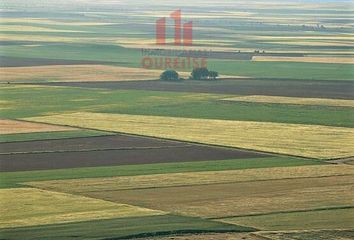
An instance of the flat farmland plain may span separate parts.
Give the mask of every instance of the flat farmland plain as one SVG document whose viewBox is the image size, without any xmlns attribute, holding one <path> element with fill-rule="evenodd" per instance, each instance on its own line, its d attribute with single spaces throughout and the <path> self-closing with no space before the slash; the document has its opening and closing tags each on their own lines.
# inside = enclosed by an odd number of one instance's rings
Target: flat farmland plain
<svg viewBox="0 0 354 240">
<path fill-rule="evenodd" d="M 213 233 L 209 234 L 192 234 L 178 235 L 166 237 L 156 237 L 146 238 L 145 240 L 197 240 L 263 240 L 265 239 L 259 236 L 258 236 L 253 233 L 218 233 Z"/>
<path fill-rule="evenodd" d="M 353 186 L 353 168 L 349 166 L 349 173 L 345 174 L 347 166 L 338 166 L 336 174 L 330 166 L 298 167 L 227 171 L 198 173 L 165 174 L 146 176 L 68 180 L 34 182 L 25 184 L 53 191 L 62 191 L 102 199 L 109 201 L 126 203 L 188 216 L 194 216 L 208 218 L 221 218 L 275 212 L 302 210 L 306 209 L 327 208 L 349 206 L 353 204 L 353 195 L 350 190 Z M 287 172 L 295 174 L 290 178 Z M 316 176 L 317 170 L 320 175 Z M 297 198 L 301 194 L 301 199 Z"/>
<path fill-rule="evenodd" d="M 214 160 L 254 158 L 267 156 L 267 155 L 251 151 L 247 151 L 225 148 L 196 145 L 182 145 L 168 146 L 163 143 L 159 146 L 151 147 L 139 147 L 139 145 L 133 145 L 126 148 L 114 147 L 110 149 L 100 148 L 82 149 L 62 151 L 52 151 L 26 152 L 26 148 L 21 151 L 14 154 L 10 153 L 1 154 L 0 165 L 0 172 L 9 172 L 35 170 L 42 170 L 59 169 L 83 167 L 115 166 L 124 165 L 183 162 L 198 161 Z"/>
<path fill-rule="evenodd" d="M 226 0 L 215 3 L 200 0 L 175 2 L 138 0 L 84 1 L 18 1 L 4 0 L 0 22 L 0 73 L 0 118 L 18 121 L 32 119 L 37 123 L 67 128 L 72 130 L 0 134 L 0 155 L 0 239 L 15 240 L 157 239 L 302 240 L 347 240 L 353 238 L 354 175 L 352 161 L 354 154 L 354 95 L 352 2 L 340 1 L 258 1 Z M 220 72 L 219 81 L 157 81 L 164 64 L 152 70 L 142 69 L 142 60 L 146 55 L 158 61 L 159 56 L 140 48 L 175 50 L 213 50 L 207 61 L 208 69 Z M 166 46 L 155 46 L 155 24 L 157 19 L 167 17 L 176 9 L 182 9 L 182 22 L 193 21 L 193 46 L 173 46 L 172 22 L 168 20 Z M 185 78 L 192 69 L 176 69 Z M 7 124 L 5 131 L 22 130 Z"/>
<path fill-rule="evenodd" d="M 130 136 L 130 135 L 115 134 L 110 136 L 82 137 L 78 138 L 64 139 L 29 141 L 24 141 L 20 143 L 12 142 L 4 143 L 0 144 L 0 154 L 19 153 L 32 153 L 55 152 L 84 151 L 102 150 L 137 149 L 161 148 L 168 147 L 179 147 L 188 146 L 188 144 L 186 143 L 174 141 L 167 141 L 145 137 Z"/>
<path fill-rule="evenodd" d="M 308 231 L 283 231 L 267 232 L 259 233 L 259 235 L 270 238 L 270 239 L 279 240 L 297 239 L 298 240 L 315 240 L 313 239 L 319 240 L 323 239 L 330 240 L 336 240 L 340 239 L 347 240 L 352 239 L 354 235 L 354 230 L 316 230 L 312 231 L 306 230 Z"/>
<path fill-rule="evenodd" d="M 161 70 L 151 70 L 140 68 L 133 68 L 114 66 L 98 65 L 91 64 L 89 65 L 62 65 L 42 66 L 20 67 L 5 67 L 0 68 L 1 73 L 0 82 L 20 82 L 24 83 L 29 82 L 68 82 L 97 81 L 118 81 L 141 80 L 149 80 L 158 79 L 161 73 Z"/>
<path fill-rule="evenodd" d="M 57 131 L 45 132 L 25 133 L 0 134 L 0 143 L 11 143 L 15 142 L 34 141 L 43 140 L 64 139 L 77 138 L 88 137 L 107 136 L 112 134 L 108 132 L 104 132 L 91 130 L 79 129 L 75 129 L 71 131 Z"/>
<path fill-rule="evenodd" d="M 163 163 L 138 164 L 128 165 L 92 167 L 87 167 L 63 169 L 32 171 L 29 170 L 12 172 L 4 172 L 0 173 L 0 188 L 20 187 L 25 182 L 72 179 L 112 177 L 123 176 L 135 176 L 159 174 L 192 172 L 211 171 L 237 170 L 246 169 L 268 168 L 275 167 L 305 166 L 316 165 L 323 165 L 323 161 L 286 157 L 264 157 L 260 158 L 245 158 L 210 161 L 203 160 L 203 161 Z"/>
<path fill-rule="evenodd" d="M 158 188 L 184 186 L 203 185 L 240 182 L 259 181 L 283 179 L 290 179 L 316 177 L 322 177 L 339 176 L 354 175 L 354 167 L 350 167 L 341 165 L 336 166 L 328 165 L 324 165 L 320 166 L 314 165 L 315 166 L 283 167 L 238 170 L 222 171 L 214 171 L 183 173 L 158 174 L 137 176 L 118 177 L 91 179 L 83 179 L 44 181 L 36 182 L 28 182 L 25 184 L 34 187 L 73 193 L 83 193 L 93 191 L 103 191 L 124 190 L 135 189 Z"/>
<path fill-rule="evenodd" d="M 12 240 L 23 239 L 36 240 L 40 239 L 45 240 L 52 240 L 54 235 L 57 238 L 66 240 L 75 239 L 83 240 L 92 239 L 141 239 L 145 237 L 156 236 L 160 236 L 180 234 L 190 234 L 208 232 L 220 233 L 229 232 L 251 232 L 256 229 L 207 220 L 199 218 L 187 217 L 171 215 L 154 215 L 156 216 L 134 217 L 96 220 L 61 224 L 56 224 L 26 227 L 0 229 L 1 236 L 7 239 Z"/>
<path fill-rule="evenodd" d="M 278 104 L 292 104 L 299 105 L 326 106 L 349 107 L 354 107 L 354 100 L 333 99 L 317 98 L 301 98 L 291 97 L 271 96 L 252 95 L 250 96 L 244 96 L 222 99 L 226 101 L 245 102 L 267 103 Z"/>
<path fill-rule="evenodd" d="M 4 84 L 1 88 L 2 109 L 1 114 L 2 118 L 21 118 L 57 114 L 63 112 L 80 112 L 87 111 L 91 112 L 120 113 L 138 115 L 147 115 L 212 119 L 283 123 L 310 124 L 331 126 L 354 127 L 352 119 L 354 112 L 353 108 L 344 107 L 314 106 L 279 104 L 233 102 L 219 101 L 225 98 L 236 97 L 232 95 L 192 92 L 196 89 L 214 92 L 209 88 L 216 88 L 220 90 L 231 89 L 239 89 L 241 95 L 246 94 L 242 89 L 251 91 L 265 89 L 271 90 L 270 94 L 278 91 L 283 94 L 289 94 L 283 90 L 290 89 L 299 93 L 309 94 L 315 92 L 325 96 L 328 89 L 331 93 L 333 98 L 347 98 L 350 94 L 351 85 L 323 81 L 319 84 L 315 81 L 306 83 L 300 88 L 300 82 L 284 83 L 287 81 L 258 81 L 228 80 L 226 81 L 212 81 L 208 82 L 188 81 L 184 83 L 174 83 L 159 81 L 139 81 L 142 85 L 138 86 L 149 89 L 149 85 L 160 85 L 174 88 L 179 87 L 193 91 L 188 93 L 180 92 L 158 91 L 134 90 L 127 90 L 109 89 L 110 86 L 122 86 L 117 83 L 93 83 L 88 85 L 91 87 L 84 87 L 89 83 L 70 83 L 78 87 L 57 87 L 42 85 Z M 48 104 L 41 104 L 44 98 Z M 313 92 L 305 92 L 311 88 Z M 60 103 L 55 99 L 61 99 Z"/>
<path fill-rule="evenodd" d="M 128 217 L 149 216 L 166 214 L 160 211 L 156 211 L 123 204 L 117 204 L 101 200 L 67 194 L 60 193 L 28 188 L 17 188 L 15 189 L 1 189 L 0 191 L 2 196 L 0 202 L 1 206 L 0 215 L 0 229 L 5 228 L 29 226 L 42 225 L 60 223 L 85 221 L 93 219 L 106 219 L 124 217 Z"/>
<path fill-rule="evenodd" d="M 59 126 L 52 125 L 46 124 L 42 124 L 30 122 L 14 120 L 4 119 L 0 119 L 0 130 L 1 134 L 8 134 L 29 133 L 47 132 L 66 131 L 70 131 L 75 130 L 75 128 Z"/>
<path fill-rule="evenodd" d="M 346 209 L 320 210 L 316 211 L 308 211 L 288 213 L 271 214 L 259 216 L 233 218 L 222 220 L 222 222 L 252 226 L 262 230 L 278 230 L 282 231 L 289 230 L 310 230 L 333 229 L 351 229 L 353 225 L 354 221 L 354 207 Z"/>
<path fill-rule="evenodd" d="M 286 124 L 258 122 L 217 120 L 182 118 L 116 114 L 88 113 L 83 112 L 77 113 L 29 118 L 27 120 L 53 124 L 57 124 L 109 131 L 119 132 L 186 141 L 256 150 L 261 151 L 292 155 L 320 159 L 332 159 L 350 157 L 354 155 L 354 132 L 353 128 L 328 127 L 327 126 L 295 124 Z"/>
<path fill-rule="evenodd" d="M 258 79 L 232 79 L 225 81 L 209 81 L 211 82 L 188 81 L 181 83 L 154 81 L 104 82 L 92 81 L 88 82 L 42 83 L 43 85 L 54 86 L 62 86 L 88 88 L 100 88 L 113 90 L 115 89 L 138 90 L 181 92 L 208 93 L 240 95 L 256 95 L 281 96 L 307 98 L 328 98 L 353 100 L 354 97 L 352 93 L 354 86 L 353 82 L 349 81 L 341 81 L 333 79 L 325 81 L 311 80 L 296 80 L 296 78 L 268 79 L 263 77 Z"/>
</svg>

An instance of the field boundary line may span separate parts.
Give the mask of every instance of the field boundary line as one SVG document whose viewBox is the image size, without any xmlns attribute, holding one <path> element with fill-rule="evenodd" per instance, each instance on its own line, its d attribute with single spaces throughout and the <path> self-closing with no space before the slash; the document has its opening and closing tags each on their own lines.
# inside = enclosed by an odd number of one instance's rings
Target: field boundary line
<svg viewBox="0 0 354 240">
<path fill-rule="evenodd" d="M 140 150 L 159 149 L 163 149 L 178 148 L 191 147 L 195 147 L 192 145 L 182 145 L 180 146 L 171 146 L 151 147 L 132 147 L 112 148 L 92 149 L 68 150 L 48 151 L 41 151 L 21 152 L 14 152 L 4 153 L 0 153 L 0 155 L 11 155 L 30 154 L 36 154 L 55 153 L 60 153 L 79 152 L 87 152 L 106 151 L 112 151 L 116 150 L 120 151 L 129 150 Z"/>
<path fill-rule="evenodd" d="M 349 209 L 353 209 L 354 207 L 354 205 L 348 205 L 346 206 L 340 206 L 328 207 L 320 208 L 296 210 L 283 211 L 264 213 L 252 214 L 238 215 L 222 217 L 212 218 L 207 218 L 205 219 L 216 220 L 220 220 L 233 218 L 250 217 L 264 216 L 268 215 L 279 214 L 283 214 L 309 212 L 313 212 L 331 210 L 336 210 Z"/>
<path fill-rule="evenodd" d="M 220 233 L 251 233 L 257 231 L 257 229 L 253 227 L 248 227 L 240 225 L 236 225 L 234 224 L 232 225 L 242 227 L 245 229 L 235 230 L 194 230 L 182 229 L 171 231 L 170 231 L 148 232 L 120 237 L 106 238 L 101 239 L 104 240 L 123 240 L 138 239 L 142 239 L 148 237 L 159 237 L 175 235 L 195 234 Z"/>
</svg>

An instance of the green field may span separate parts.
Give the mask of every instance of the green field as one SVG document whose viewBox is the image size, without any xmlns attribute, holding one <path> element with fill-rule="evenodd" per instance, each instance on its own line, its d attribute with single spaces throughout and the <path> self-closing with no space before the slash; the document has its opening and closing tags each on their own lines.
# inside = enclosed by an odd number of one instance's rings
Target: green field
<svg viewBox="0 0 354 240">
<path fill-rule="evenodd" d="M 280 231 L 289 230 L 318 230 L 331 228 L 334 229 L 351 229 L 354 219 L 353 217 L 354 213 L 353 207 L 348 208 L 329 210 L 317 210 L 300 212 L 288 213 L 270 214 L 259 216 L 245 217 L 233 218 L 225 220 L 222 222 L 239 224 L 243 225 L 252 226 L 259 229 L 266 230 L 282 230 Z"/>
<path fill-rule="evenodd" d="M 354 76 L 353 66 L 349 64 L 321 63 L 273 62 L 230 61 L 210 59 L 208 61 L 208 67 L 225 75 L 238 76 L 244 76 L 256 78 L 277 78 L 300 79 L 329 80 L 353 80 Z M 2 47 L 1 52 L 2 56 L 16 57 L 39 58 L 53 58 L 57 59 L 94 61 L 101 62 L 112 62 L 111 65 L 141 68 L 141 56 L 139 50 L 133 50 L 113 45 L 76 44 L 64 44 L 57 46 L 53 46 L 49 44 L 46 46 L 32 47 L 10 46 Z"/>
<path fill-rule="evenodd" d="M 254 230 L 251 228 L 236 226 L 196 218 L 168 215 L 166 216 L 160 216 L 116 219 L 91 221 L 67 224 L 45 225 L 41 226 L 5 229 L 0 229 L 0 236 L 6 239 L 21 239 L 25 236 L 28 239 L 37 239 L 40 235 L 40 239 L 53 239 L 53 236 L 58 239 L 131 239 L 135 237 L 163 236 L 164 235 L 190 233 L 213 232 L 246 232 Z"/>
<path fill-rule="evenodd" d="M 220 94 L 186 93 L 164 92 L 129 90 L 87 89 L 83 88 L 34 86 L 16 85 L 7 86 L 3 85 L 0 100 L 6 104 L 0 114 L 1 118 L 20 118 L 64 112 L 87 111 L 130 114 L 164 116 L 209 119 L 234 120 L 269 122 L 310 124 L 333 126 L 350 127 L 354 126 L 352 119 L 354 115 L 354 109 L 346 107 L 314 106 L 300 106 L 288 104 L 244 103 L 229 103 L 221 100 L 232 96 Z M 60 103 L 56 99 L 61 99 Z"/>
<path fill-rule="evenodd" d="M 80 168 L 56 170 L 38 171 L 32 171 L 0 173 L 0 188 L 21 187 L 21 183 L 37 181 L 56 180 L 72 179 L 91 178 L 122 176 L 131 176 L 155 174 L 170 173 L 176 173 L 200 171 L 216 171 L 227 170 L 248 169 L 274 167 L 304 166 L 307 165 L 322 165 L 322 162 L 314 160 L 278 157 L 271 158 L 241 159 L 232 160 L 212 161 L 178 163 L 153 164 L 107 167 Z"/>
<path fill-rule="evenodd" d="M 50 132 L 33 133 L 11 134 L 1 134 L 0 137 L 0 143 L 11 142 L 28 141 L 43 140 L 58 139 L 62 139 L 78 137 L 88 137 L 101 136 L 112 135 L 112 133 L 96 131 L 92 130 L 74 130 L 76 131 Z"/>
</svg>

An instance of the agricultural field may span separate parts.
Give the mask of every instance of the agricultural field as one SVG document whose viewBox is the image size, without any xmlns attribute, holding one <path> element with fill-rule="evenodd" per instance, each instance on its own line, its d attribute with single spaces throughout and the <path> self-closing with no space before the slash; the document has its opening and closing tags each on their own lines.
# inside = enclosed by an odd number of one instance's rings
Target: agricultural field
<svg viewBox="0 0 354 240">
<path fill-rule="evenodd" d="M 330 227 L 337 228 L 339 229 L 344 228 L 348 229 L 352 228 L 353 216 L 354 212 L 352 208 L 347 209 L 343 209 L 325 210 L 316 210 L 300 212 L 290 213 L 271 214 L 267 215 L 249 217 L 231 218 L 223 221 L 228 223 L 241 224 L 256 227 L 259 229 L 268 230 L 307 230 L 326 229 Z M 274 224 L 276 218 L 277 224 Z"/>
<path fill-rule="evenodd" d="M 221 160 L 228 159 L 265 157 L 269 155 L 255 152 L 207 146 L 202 146 L 194 144 L 185 144 L 176 142 L 134 137 L 122 136 L 104 137 L 78 138 L 74 140 L 70 139 L 59 140 L 39 141 L 28 143 L 29 142 L 9 143 L 0 143 L 2 156 L 0 160 L 1 171 L 49 170 L 50 169 L 60 169 L 80 167 L 112 166 L 119 165 L 135 164 L 154 163 L 181 162 L 185 162 L 207 160 Z M 167 157 L 173 150 L 174 155 Z"/>
<path fill-rule="evenodd" d="M 49 132 L 66 131 L 70 131 L 74 130 L 74 128 L 51 125 L 44 124 L 40 124 L 29 122 L 13 120 L 0 119 L 0 122 L 1 126 L 0 130 L 2 134 L 13 134 L 28 133 Z"/>
<path fill-rule="evenodd" d="M 333 209 L 351 206 L 353 203 L 353 195 L 350 190 L 353 183 L 353 175 L 339 176 L 334 175 L 332 176 L 324 177 L 284 179 L 280 178 L 275 180 L 250 180 L 245 182 L 215 183 L 186 184 L 184 185 L 176 183 L 175 186 L 149 187 L 141 186 L 137 185 L 134 189 L 127 189 L 119 190 L 119 187 L 103 187 L 99 179 L 95 179 L 98 185 L 92 184 L 92 190 L 83 191 L 77 190 L 78 193 L 88 197 L 98 198 L 119 203 L 125 203 L 130 202 L 131 204 L 173 213 L 179 215 L 201 217 L 221 221 L 227 221 L 233 217 L 252 216 L 262 214 L 279 213 L 290 211 L 300 211 L 326 208 Z M 75 187 L 87 182 L 75 182 L 66 189 L 62 190 L 67 182 L 63 180 L 62 184 L 54 182 L 50 182 L 48 186 L 44 183 L 38 186 L 44 189 L 60 190 L 67 192 L 76 192 Z M 238 225 L 244 226 L 246 224 L 239 223 Z M 33 183 L 28 183 L 31 185 L 37 186 Z M 296 198 L 301 195 L 301 199 Z M 176 196 L 181 196 L 177 199 L 176 200 Z M 305 215 L 303 219 L 307 219 Z"/>
<path fill-rule="evenodd" d="M 121 132 L 140 135 L 208 144 L 247 149 L 252 149 L 264 152 L 277 153 L 319 159 L 331 159 L 351 157 L 354 152 L 354 132 L 353 128 L 345 128 L 314 125 L 273 123 L 242 121 L 216 120 L 151 116 L 94 113 L 82 112 L 78 113 L 55 115 L 42 117 L 26 118 L 26 120 L 46 123 L 57 124 L 108 131 Z M 332 135 L 336 136 L 335 140 Z M 81 119 L 85 119 L 84 123 Z"/>
<path fill-rule="evenodd" d="M 277 240 L 290 239 L 288 238 L 292 239 L 294 238 L 306 240 L 321 239 L 335 240 L 339 238 L 345 239 L 349 239 L 352 238 L 353 234 L 353 230 L 318 230 L 316 231 L 294 231 L 284 232 L 278 231 L 280 232 L 275 232 L 263 233 L 262 236 Z"/>
<path fill-rule="evenodd" d="M 120 0 L 99 1 L 87 0 L 42 1 L 36 0 L 3 0 L 0 7 L 0 239 L 13 240 L 91 240 L 126 239 L 161 240 L 354 240 L 354 28 L 354 4 L 348 0 L 295 1 L 291 0 L 210 1 Z M 184 44 L 175 44 L 172 13 L 181 9 Z M 206 79 L 199 80 L 191 74 L 197 62 L 218 73 L 214 80 L 211 71 Z M 165 20 L 165 44 L 158 45 L 156 21 Z M 176 70 L 179 76 L 164 80 L 159 80 L 165 70 Z M 192 29 L 183 24 L 192 22 Z M 189 29 L 193 39 L 187 38 Z"/>
<path fill-rule="evenodd" d="M 0 228 L 7 228 L 42 225 L 49 224 L 73 222 L 78 222 L 93 219 L 105 219 L 130 217 L 162 215 L 166 213 L 122 204 L 114 204 L 110 202 L 71 195 L 67 194 L 51 192 L 36 189 L 24 188 L 19 188 L 15 189 L 1 189 L 2 196 L 1 203 L 2 206 Z M 13 215 L 14 211 L 21 215 Z M 33 202 L 38 203 L 33 207 Z"/>
<path fill-rule="evenodd" d="M 264 103 L 281 104 L 307 105 L 316 106 L 326 106 L 349 107 L 354 107 L 354 101 L 352 100 L 331 99 L 319 98 L 303 98 L 289 97 L 269 96 L 265 96 L 256 95 L 252 96 L 244 96 L 240 97 L 228 98 L 224 99 L 225 101 L 248 102 Z"/>
<path fill-rule="evenodd" d="M 64 65 L 21 67 L 9 67 L 1 69 L 3 79 L 0 78 L 0 82 L 2 80 L 10 82 L 47 81 L 69 82 L 92 81 L 114 81 L 145 80 L 157 79 L 162 72 L 159 70 L 149 70 L 141 68 L 131 68 L 114 66 L 110 66 L 87 64 L 89 65 Z M 99 74 L 99 80 L 97 77 Z"/>
</svg>

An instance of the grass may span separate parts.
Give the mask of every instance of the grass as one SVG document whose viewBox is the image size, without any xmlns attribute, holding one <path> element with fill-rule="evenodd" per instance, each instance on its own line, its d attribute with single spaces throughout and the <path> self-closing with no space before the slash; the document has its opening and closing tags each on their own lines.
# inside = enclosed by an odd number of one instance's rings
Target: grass
<svg viewBox="0 0 354 240">
<path fill-rule="evenodd" d="M 1 207 L 0 214 L 0 228 L 10 228 L 27 226 L 44 225 L 69 222 L 75 222 L 104 219 L 132 217 L 166 214 L 162 212 L 123 204 L 118 204 L 102 200 L 67 194 L 47 191 L 29 188 L 17 188 L 15 189 L 4 189 L 0 190 L 1 198 L 0 203 Z"/>
<path fill-rule="evenodd" d="M 283 78 L 302 79 L 325 80 L 345 80 L 352 81 L 354 78 L 353 64 L 310 63 L 286 62 L 265 62 L 243 61 L 208 60 L 208 68 L 213 69 L 225 75 L 236 75 L 265 78 Z"/>
<path fill-rule="evenodd" d="M 70 179 L 93 178 L 123 176 L 134 176 L 154 174 L 180 173 L 184 172 L 205 171 L 237 170 L 238 169 L 252 169 L 274 167 L 287 167 L 294 166 L 315 165 L 322 164 L 321 162 L 312 160 L 286 157 L 271 157 L 267 158 L 243 159 L 230 160 L 208 161 L 196 162 L 174 163 L 152 164 L 102 167 L 82 168 L 55 170 L 32 171 L 0 173 L 0 188 L 21 187 L 21 183 L 35 181 L 59 180 Z"/>
<path fill-rule="evenodd" d="M 240 216 L 245 216 L 278 212 L 284 212 L 324 208 L 336 208 L 354 205 L 354 194 L 351 190 L 354 178 L 353 175 L 344 176 L 314 177 L 242 182 L 228 183 L 221 183 L 201 185 L 187 185 L 171 187 L 167 187 L 120 190 L 115 190 L 115 185 L 110 189 L 102 187 L 102 190 L 92 184 L 92 189 L 80 192 L 80 195 L 97 198 L 119 203 L 125 203 L 186 216 L 195 216 L 215 219 Z M 74 186 L 65 191 L 76 191 Z"/>
<path fill-rule="evenodd" d="M 68 111 L 95 111 L 99 112 L 167 116 L 212 119 L 258 121 L 325 125 L 332 126 L 354 127 L 352 119 L 354 115 L 353 109 L 349 108 L 345 108 L 321 106 L 304 106 L 257 103 L 231 103 L 218 100 L 232 96 L 226 95 L 191 93 L 161 92 L 129 90 L 87 89 L 81 88 L 33 86 L 11 84 L 9 85 L 2 85 L 0 89 L 2 93 L 0 97 L 1 101 L 2 110 L 0 114 L 1 118 L 18 118 L 31 117 L 41 115 L 46 115 Z"/>
<path fill-rule="evenodd" d="M 235 121 L 200 119 L 148 116 L 138 115 L 111 114 L 81 112 L 77 113 L 28 118 L 25 120 L 47 123 L 109 131 L 121 132 L 170 139 L 241 148 L 276 153 L 320 159 L 330 159 L 350 157 L 354 155 L 354 128 L 347 128 L 331 127 L 316 125 L 286 124 L 259 122 Z"/>
<path fill-rule="evenodd" d="M 25 184 L 33 187 L 63 192 L 78 193 L 82 193 L 94 191 L 110 191 L 134 189 L 155 188 L 201 185 L 228 183 L 285 179 L 290 179 L 314 177 L 320 177 L 354 175 L 354 167 L 342 165 L 335 166 L 329 165 L 323 165 L 321 166 L 316 165 L 312 166 L 286 167 L 265 168 L 238 170 L 214 171 L 210 171 L 183 173 L 154 174 L 138 176 L 126 176 L 103 178 L 80 179 L 64 180 L 58 180 L 34 182 L 26 182 Z"/>
<path fill-rule="evenodd" d="M 30 48 L 23 46 L 5 46 L 1 47 L 1 54 L 4 56 L 18 57 L 37 58 L 62 59 L 71 60 L 83 60 L 100 61 L 117 63 L 121 66 L 126 66 L 141 67 L 140 62 L 141 54 L 139 49 L 129 49 L 121 47 L 117 45 L 92 44 L 88 43 L 83 43 L 81 38 L 79 36 L 75 37 L 59 36 L 49 36 L 47 32 L 41 36 L 35 35 L 29 36 L 24 36 L 23 40 L 36 41 L 40 39 L 43 41 L 62 41 L 67 41 L 67 43 L 61 43 L 53 45 L 42 45 L 34 48 Z"/>
<path fill-rule="evenodd" d="M 227 101 L 244 102 L 270 103 L 279 104 L 291 104 L 300 105 L 327 106 L 350 107 L 354 107 L 354 100 L 331 99 L 321 98 L 304 98 L 292 97 L 270 96 L 253 95 L 251 96 L 247 96 L 235 97 L 223 99 Z"/>
<path fill-rule="evenodd" d="M 74 131 L 64 131 L 48 132 L 34 133 L 12 134 L 1 134 L 0 137 L 0 143 L 12 142 L 27 141 L 43 140 L 62 139 L 70 138 L 87 137 L 104 136 L 109 135 L 113 135 L 113 133 L 91 130 L 76 130 Z"/>
<path fill-rule="evenodd" d="M 264 230 L 275 230 L 279 231 L 288 230 L 305 230 L 328 229 L 351 229 L 354 223 L 354 207 L 349 209 L 322 210 L 316 211 L 297 212 L 291 213 L 271 214 L 262 216 L 246 217 L 242 217 L 224 220 L 223 222 L 238 224 L 243 224 L 248 226 L 252 226 L 259 229 Z"/>
<path fill-rule="evenodd" d="M 19 239 L 40 240 L 64 239 L 62 240 L 73 239 L 129 239 L 144 237 L 161 236 L 173 234 L 194 233 L 223 232 L 248 232 L 254 230 L 248 227 L 236 226 L 205 220 L 198 218 L 187 217 L 168 215 L 160 216 L 137 217 L 129 218 L 123 218 L 104 220 L 99 220 L 75 223 L 65 224 L 46 225 L 42 226 L 5 229 L 0 230 L 0 237 L 10 240 Z"/>
</svg>

